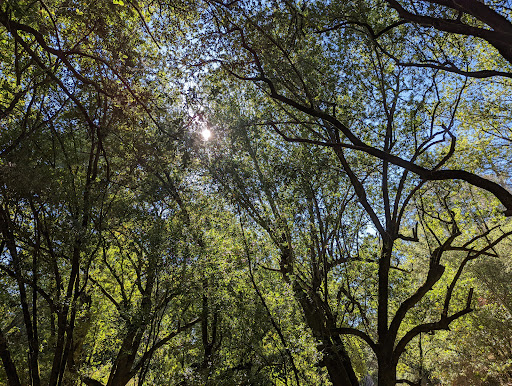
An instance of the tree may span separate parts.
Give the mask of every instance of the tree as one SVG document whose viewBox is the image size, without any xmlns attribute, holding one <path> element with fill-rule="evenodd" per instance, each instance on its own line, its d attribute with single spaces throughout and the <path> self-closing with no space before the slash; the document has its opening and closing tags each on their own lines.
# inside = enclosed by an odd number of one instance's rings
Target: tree
<svg viewBox="0 0 512 386">
<path fill-rule="evenodd" d="M 238 81 L 252 82 L 256 87 L 242 96 L 242 100 L 255 99 L 252 106 L 237 106 L 247 117 L 237 126 L 243 131 L 250 127 L 269 127 L 284 142 L 329 149 L 337 161 L 327 163 L 331 168 L 340 167 L 360 206 L 361 215 L 379 237 L 370 247 L 377 268 L 373 294 L 378 293 L 375 308 L 365 310 L 366 315 L 377 315 L 372 329 L 364 331 L 361 324 L 342 325 L 335 316 L 330 323 L 322 320 L 321 327 L 330 330 L 329 339 L 352 334 L 367 343 L 377 357 L 379 384 L 395 384 L 397 365 L 408 344 L 421 333 L 448 328 L 451 323 L 471 311 L 472 290 L 467 291 L 466 300 L 456 309 L 453 304 L 458 281 L 469 262 L 483 255 L 510 235 L 486 230 L 477 234 L 462 232 L 455 199 L 450 193 L 429 195 L 438 205 L 436 215 L 425 209 L 420 198 L 438 185 L 442 189 L 458 180 L 493 193 L 510 212 L 510 193 L 501 185 L 467 170 L 461 158 L 457 141 L 459 122 L 457 113 L 467 86 L 466 81 L 438 71 L 405 66 L 392 59 L 375 42 L 375 34 L 364 25 L 360 27 L 345 14 L 364 14 L 371 26 L 383 14 L 350 4 L 332 6 L 333 13 L 321 13 L 322 4 L 296 6 L 288 2 L 264 4 L 260 9 L 248 1 L 221 5 L 212 12 L 218 26 L 217 33 L 224 45 L 224 51 L 212 55 L 226 73 Z M 329 299 L 328 280 L 323 276 L 333 271 L 333 262 L 323 261 L 319 282 L 315 282 L 315 257 L 310 258 L 308 280 L 295 277 L 297 270 L 304 269 L 304 263 L 297 258 L 297 241 L 293 238 L 300 226 L 295 218 L 285 215 L 278 196 L 285 183 L 274 170 L 267 174 L 264 170 L 282 157 L 289 160 L 283 144 L 276 139 L 267 145 L 279 150 L 280 156 L 258 155 L 249 135 L 244 145 L 253 165 L 240 167 L 229 176 L 236 182 L 236 174 L 244 175 L 245 185 L 253 175 L 257 182 L 249 195 L 241 182 L 230 188 L 238 202 L 268 234 L 280 251 L 278 270 L 291 285 L 313 332 L 319 315 L 334 308 L 327 300 L 313 301 L 323 306 L 314 310 L 315 319 L 308 319 L 308 303 L 317 298 Z M 438 284 L 445 271 L 444 261 L 455 249 L 466 253 L 450 276 L 437 318 L 411 325 L 406 323 L 430 290 Z M 394 290 L 405 274 L 399 247 L 401 243 L 413 243 L 428 239 L 428 268 L 421 280 L 401 293 Z M 335 341 L 341 352 L 332 368 L 347 369 L 339 378 L 329 371 L 333 384 L 357 383 L 341 341 Z M 332 247 L 327 256 L 334 261 L 356 261 L 348 248 L 340 253 Z M 391 34 L 397 42 L 402 34 L 393 28 L 388 28 L 377 34 Z M 340 24 L 335 28 L 318 28 L 334 17 Z M 444 88 L 449 81 L 458 85 L 455 93 Z M 320 244 L 326 250 L 329 238 L 319 236 Z M 338 291 L 350 300 L 350 290 Z M 418 233 L 415 222 L 422 223 L 423 231 Z M 363 303 L 353 299 L 354 304 L 361 308 Z M 260 188 L 263 196 L 251 193 Z M 324 205 L 325 196 L 316 200 Z M 268 180 L 271 174 L 277 181 Z"/>
<path fill-rule="evenodd" d="M 166 227 L 148 227 L 154 239 L 141 240 L 138 232 L 148 228 L 146 221 L 136 222 L 137 210 L 128 211 L 129 219 L 123 216 L 118 195 L 125 199 L 136 193 L 136 187 L 130 186 L 143 166 L 137 150 L 141 149 L 151 130 L 162 133 L 166 141 L 172 140 L 182 125 L 181 117 L 168 115 L 165 129 L 156 119 L 159 110 L 148 103 L 162 89 L 147 91 L 148 77 L 141 71 L 159 61 L 146 22 L 147 15 L 135 5 L 121 12 L 122 2 L 75 4 L 57 2 L 4 2 L 0 7 L 0 21 L 6 34 L 2 41 L 2 120 L 1 159 L 0 244 L 2 279 L 7 292 L 2 306 L 9 317 L 1 327 L 2 357 L 9 385 L 76 383 L 82 376 L 86 359 L 83 348 L 88 346 L 94 310 L 103 295 L 122 311 L 127 328 L 119 333 L 123 343 L 116 356 L 105 359 L 114 363 L 110 384 L 124 384 L 140 370 L 145 371 L 153 353 L 178 333 L 191 327 L 198 320 L 167 320 L 161 315 L 168 310 L 173 288 L 155 289 L 166 273 L 154 248 L 162 246 L 162 255 L 169 259 L 167 245 L 159 241 Z M 125 276 L 116 274 L 118 259 L 138 259 Z M 122 220 L 138 225 L 142 229 L 122 233 L 116 221 Z M 122 307 L 116 299 L 137 288 L 140 293 L 124 297 Z M 129 246 L 116 251 L 113 245 L 121 240 Z M 145 352 L 139 356 L 142 338 L 148 338 Z M 118 288 L 108 283 L 113 277 L 121 281 Z M 101 260 L 108 266 L 103 271 L 96 269 Z M 140 205 L 146 209 L 154 202 L 148 199 Z M 86 375 L 83 380 L 91 384 L 99 383 Z M 133 33 L 143 27 L 148 36 Z M 116 293 L 108 293 L 104 287 L 110 285 Z M 177 269 L 170 260 L 168 270 Z M 99 274 L 107 283 L 99 284 Z M 125 314 L 133 306 L 133 314 Z M 146 255 L 152 256 L 146 265 Z"/>
<path fill-rule="evenodd" d="M 198 142 L 191 132 L 193 92 L 182 88 L 187 79 L 176 69 L 179 58 L 168 56 L 161 47 L 172 49 L 183 33 L 157 27 L 171 17 L 184 26 L 193 18 L 193 4 L 185 3 L 168 6 L 117 2 L 85 3 L 53 2 L 2 4 L 0 20 L 7 34 L 2 41 L 3 67 L 2 99 L 1 180 L 1 230 L 2 308 L 7 317 L 0 327 L 0 350 L 5 372 L 0 380 L 13 384 L 56 384 L 123 385 L 129 382 L 166 384 L 171 380 L 195 384 L 241 381 L 266 384 L 277 378 L 287 379 L 288 359 L 268 344 L 275 338 L 268 314 L 251 287 L 244 284 L 248 268 L 236 264 L 236 237 L 229 235 L 231 252 L 208 234 L 232 221 L 219 219 L 231 213 L 212 207 L 196 180 L 200 171 L 194 152 Z M 233 259 L 232 272 L 220 275 L 226 257 Z M 217 218 L 215 226 L 210 229 L 209 218 Z M 239 290 L 233 293 L 233 282 Z"/>
</svg>

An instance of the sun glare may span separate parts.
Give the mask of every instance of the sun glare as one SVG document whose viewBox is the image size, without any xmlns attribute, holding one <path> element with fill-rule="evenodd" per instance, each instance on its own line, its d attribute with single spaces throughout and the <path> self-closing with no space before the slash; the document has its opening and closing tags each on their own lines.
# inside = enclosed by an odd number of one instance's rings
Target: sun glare
<svg viewBox="0 0 512 386">
<path fill-rule="evenodd" d="M 211 137 L 212 136 L 212 132 L 208 129 L 206 128 L 202 130 L 201 134 L 203 138 L 204 141 L 208 141 Z"/>
</svg>

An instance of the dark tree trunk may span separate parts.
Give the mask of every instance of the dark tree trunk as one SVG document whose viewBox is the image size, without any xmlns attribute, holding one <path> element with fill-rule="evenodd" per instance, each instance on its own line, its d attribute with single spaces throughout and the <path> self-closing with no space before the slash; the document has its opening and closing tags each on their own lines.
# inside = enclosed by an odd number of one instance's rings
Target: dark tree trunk
<svg viewBox="0 0 512 386">
<path fill-rule="evenodd" d="M 2 360 L 5 371 L 7 375 L 8 386 L 21 386 L 16 367 L 11 357 L 10 351 L 9 351 L 6 338 L 0 329 L 0 357 Z"/>
<path fill-rule="evenodd" d="M 34 335 L 33 320 L 31 316 L 27 298 L 27 293 L 24 281 L 22 279 L 22 264 L 18 252 L 14 234 L 12 230 L 10 215 L 7 208 L 0 207 L 0 232 L 4 239 L 10 254 L 14 267 L 15 277 L 18 285 L 21 307 L 29 346 L 28 361 L 30 376 L 32 385 L 37 386 L 41 385 L 40 384 L 38 358 L 39 344 L 37 341 L 37 336 Z"/>
<path fill-rule="evenodd" d="M 379 361 L 378 378 L 378 386 L 395 386 L 397 378 L 396 377 L 396 365 L 393 364 L 383 360 Z"/>
<path fill-rule="evenodd" d="M 341 386 L 358 385 L 358 381 L 354 371 L 349 357 L 339 336 L 335 336 L 332 340 L 330 346 L 324 348 L 323 353 L 324 355 L 323 362 L 327 370 L 333 386 Z"/>
<path fill-rule="evenodd" d="M 63 315 L 62 306 L 59 307 L 57 322 L 57 339 L 54 351 L 54 355 L 51 373 L 50 374 L 50 380 L 49 384 L 57 385 L 61 368 L 62 354 L 64 346 L 65 335 L 67 312 L 65 316 Z"/>
<path fill-rule="evenodd" d="M 110 375 L 107 386 L 123 386 L 127 384 L 133 376 L 132 371 L 135 359 L 136 353 L 140 343 L 141 334 L 138 328 L 134 326 L 129 326 L 127 334 L 123 340 L 122 344 Z"/>
<path fill-rule="evenodd" d="M 333 386 L 358 386 L 358 381 L 349 356 L 345 349 L 343 342 L 339 334 L 335 332 L 336 328 L 333 317 L 329 312 L 328 307 L 319 307 L 321 300 L 315 293 L 305 291 L 296 283 L 294 286 L 294 292 L 297 299 L 303 310 L 307 325 L 312 331 L 315 338 L 319 340 L 322 344 L 319 349 L 323 354 L 323 358 L 322 363 L 326 368 Z"/>
</svg>

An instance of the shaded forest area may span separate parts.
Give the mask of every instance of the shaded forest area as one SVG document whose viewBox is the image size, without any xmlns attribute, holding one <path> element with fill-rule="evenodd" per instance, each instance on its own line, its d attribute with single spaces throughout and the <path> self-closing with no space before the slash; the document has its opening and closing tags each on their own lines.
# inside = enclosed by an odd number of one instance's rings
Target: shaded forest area
<svg viewBox="0 0 512 386">
<path fill-rule="evenodd" d="M 0 0 L 0 340 L 0 385 L 335 385 L 508 385 L 512 380 L 512 4 L 508 0 L 259 0 Z"/>
</svg>

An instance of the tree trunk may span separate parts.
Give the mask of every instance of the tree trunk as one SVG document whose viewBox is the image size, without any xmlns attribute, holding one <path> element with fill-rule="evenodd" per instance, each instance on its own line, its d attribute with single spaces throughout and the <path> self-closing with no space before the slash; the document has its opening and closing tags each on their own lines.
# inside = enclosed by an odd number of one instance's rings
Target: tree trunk
<svg viewBox="0 0 512 386">
<path fill-rule="evenodd" d="M 10 215 L 7 208 L 0 207 L 0 232 L 4 239 L 10 254 L 14 267 L 15 277 L 18 285 L 21 307 L 29 346 L 28 361 L 30 376 L 32 385 L 36 386 L 40 386 L 39 367 L 38 360 L 39 344 L 37 338 L 34 334 L 33 322 L 36 323 L 35 319 L 33 320 L 30 311 L 27 298 L 27 292 L 22 277 L 22 264 L 19 256 L 14 234 L 12 230 Z"/>
<path fill-rule="evenodd" d="M 127 384 L 134 375 L 132 371 L 138 347 L 139 347 L 142 334 L 141 333 L 140 328 L 130 324 L 127 328 L 128 331 L 122 342 L 118 355 L 115 361 L 106 386 L 123 386 Z"/>
<path fill-rule="evenodd" d="M 18 376 L 16 367 L 11 357 L 10 351 L 9 351 L 6 338 L 0 329 L 0 357 L 2 360 L 6 374 L 7 374 L 8 386 L 20 386 L 21 384 Z"/>
<path fill-rule="evenodd" d="M 379 338 L 379 353 L 377 354 L 378 364 L 378 386 L 391 386 L 396 384 L 396 364 L 393 360 L 393 352 L 396 332 L 389 330 L 388 318 L 389 304 L 389 274 L 391 263 L 393 244 L 393 239 L 384 240 L 379 263 L 378 282 L 378 310 L 377 321 L 378 325 L 377 330 Z"/>
<path fill-rule="evenodd" d="M 379 350 L 380 351 L 377 356 L 378 362 L 378 386 L 395 386 L 397 378 L 396 377 L 396 370 L 397 362 L 393 360 L 393 348 L 389 349 Z"/>
<path fill-rule="evenodd" d="M 395 386 L 396 384 L 396 366 L 391 364 L 386 363 L 386 364 L 381 363 L 380 365 L 379 363 L 378 376 L 378 386 Z"/>
<path fill-rule="evenodd" d="M 326 346 L 323 351 L 324 357 L 323 362 L 328 372 L 330 381 L 332 382 L 333 386 L 347 386 L 351 385 L 354 386 L 359 385 L 348 354 L 345 350 L 342 342 L 340 336 L 335 336 L 331 341 L 329 346 Z"/>
<path fill-rule="evenodd" d="M 322 363 L 326 368 L 333 386 L 358 386 L 358 381 L 352 366 L 350 358 L 339 335 L 334 331 L 336 326 L 328 310 L 328 306 L 320 307 L 318 303 L 322 301 L 313 293 L 304 291 L 296 282 L 294 288 L 295 296 L 303 310 L 307 325 L 311 330 L 315 338 L 319 340 L 322 344 L 319 348 L 323 354 L 323 358 Z"/>
</svg>

